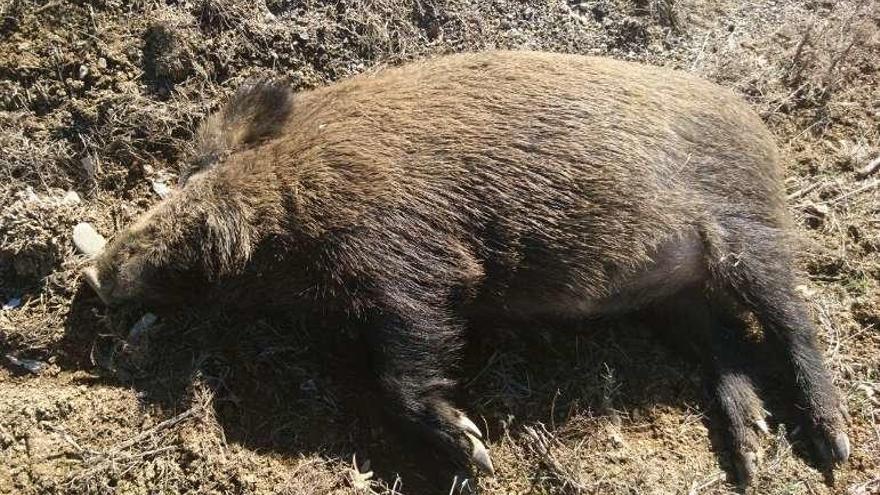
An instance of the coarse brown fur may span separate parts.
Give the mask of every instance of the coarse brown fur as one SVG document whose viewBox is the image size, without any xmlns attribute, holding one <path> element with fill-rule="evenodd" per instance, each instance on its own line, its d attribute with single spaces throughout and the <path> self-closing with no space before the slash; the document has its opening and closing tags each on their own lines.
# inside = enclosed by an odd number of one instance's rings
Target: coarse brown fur
<svg viewBox="0 0 880 495">
<path fill-rule="evenodd" d="M 200 132 L 208 166 L 188 179 L 182 189 L 113 241 L 97 262 L 93 284 L 109 302 L 137 299 L 157 304 L 211 299 L 260 307 L 307 308 L 343 316 L 366 325 L 374 367 L 393 416 L 462 462 L 472 455 L 457 412 L 448 401 L 463 326 L 469 316 L 496 312 L 590 316 L 663 306 L 687 294 L 698 309 L 695 327 L 706 327 L 717 364 L 717 393 L 730 423 L 730 437 L 744 479 L 754 471 L 752 427 L 756 398 L 747 380 L 724 362 L 724 332 L 710 330 L 729 317 L 725 299 L 742 302 L 778 341 L 820 452 L 835 461 L 845 460 L 849 450 L 839 401 L 816 348 L 813 323 L 795 292 L 779 161 L 772 136 L 743 102 L 727 90 L 683 73 L 606 59 L 532 52 L 494 52 L 449 56 L 366 75 L 293 96 L 273 85 L 253 85 L 242 92 Z"/>
</svg>

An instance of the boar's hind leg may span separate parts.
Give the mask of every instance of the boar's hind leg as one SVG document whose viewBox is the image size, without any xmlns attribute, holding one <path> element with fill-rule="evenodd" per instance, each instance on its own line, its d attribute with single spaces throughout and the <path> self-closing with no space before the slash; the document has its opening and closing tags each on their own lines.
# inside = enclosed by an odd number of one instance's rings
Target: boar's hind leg
<svg viewBox="0 0 880 495">
<path fill-rule="evenodd" d="M 799 405 L 810 427 L 810 433 L 818 453 L 824 462 L 831 464 L 845 462 L 851 452 L 845 424 L 846 412 L 828 373 L 817 345 L 816 329 L 805 303 L 796 292 L 792 258 L 786 248 L 781 229 L 736 217 L 723 227 L 724 246 L 714 251 L 715 263 L 713 270 L 717 283 L 732 290 L 755 315 L 767 333 L 767 337 L 785 360 L 795 387 Z"/>
<path fill-rule="evenodd" d="M 370 348 L 371 363 L 384 396 L 386 411 L 405 432 L 445 452 L 455 464 L 462 466 L 476 465 L 485 472 L 492 474 L 494 470 L 488 451 L 481 439 L 482 435 L 476 424 L 460 411 L 451 405 L 448 398 L 456 384 L 448 375 L 456 366 L 462 338 L 462 329 L 441 317 L 431 321 L 422 314 L 418 323 L 405 318 L 386 313 L 376 317 L 369 330 L 368 340 Z"/>
<path fill-rule="evenodd" d="M 742 319 L 733 311 L 729 301 L 722 298 L 723 294 L 707 294 L 702 288 L 686 290 L 659 304 L 648 313 L 649 321 L 653 321 L 664 340 L 672 338 L 674 344 L 695 355 L 702 363 L 708 378 L 707 388 L 723 426 L 723 433 L 727 447 L 731 449 L 737 476 L 743 484 L 747 484 L 755 477 L 759 456 L 758 431 L 767 432 L 764 407 L 756 392 L 750 375 L 753 368 L 754 353 L 745 352 L 744 336 L 746 332 Z"/>
</svg>

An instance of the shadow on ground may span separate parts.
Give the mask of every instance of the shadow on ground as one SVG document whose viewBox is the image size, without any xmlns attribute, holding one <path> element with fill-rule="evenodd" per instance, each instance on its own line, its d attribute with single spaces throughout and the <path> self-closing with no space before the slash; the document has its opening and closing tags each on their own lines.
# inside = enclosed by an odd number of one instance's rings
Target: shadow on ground
<svg viewBox="0 0 880 495">
<path fill-rule="evenodd" d="M 175 412 L 190 408 L 194 379 L 207 384 L 213 394 L 213 408 L 227 440 L 254 450 L 289 455 L 317 453 L 325 458 L 370 460 L 377 477 L 391 486 L 399 475 L 405 482 L 406 493 L 447 493 L 456 469 L 425 449 L 394 433 L 381 414 L 382 399 L 373 385 L 357 332 L 349 327 L 287 316 L 255 316 L 236 318 L 186 311 L 160 315 L 157 323 L 136 340 L 126 334 L 143 313 L 141 309 L 105 310 L 87 288 L 81 288 L 74 298 L 59 351 L 61 368 L 89 370 L 104 384 L 135 388 L 143 400 Z M 683 410 L 697 403 L 720 463 L 731 480 L 735 478 L 719 420 L 705 391 L 699 360 L 700 349 L 654 331 L 636 317 L 615 321 L 581 322 L 513 321 L 473 322 L 462 371 L 462 387 L 457 402 L 493 439 L 522 434 L 522 427 L 538 423 L 559 427 L 578 414 L 607 415 L 664 405 Z M 791 398 L 780 394 L 779 374 L 765 348 L 743 349 L 757 356 L 756 380 L 775 422 L 791 423 Z M 796 452 L 809 460 L 811 456 L 795 442 Z"/>
</svg>

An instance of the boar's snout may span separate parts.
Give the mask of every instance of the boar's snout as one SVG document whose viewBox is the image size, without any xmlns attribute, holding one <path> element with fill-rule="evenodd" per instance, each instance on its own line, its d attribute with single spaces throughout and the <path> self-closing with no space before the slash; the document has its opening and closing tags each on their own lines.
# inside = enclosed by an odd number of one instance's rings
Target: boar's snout
<svg viewBox="0 0 880 495">
<path fill-rule="evenodd" d="M 92 266 L 89 266 L 83 269 L 83 276 L 86 281 L 98 295 L 104 304 L 109 306 L 112 302 L 110 296 L 112 287 L 107 287 L 106 284 L 102 285 L 96 267 Z"/>
</svg>

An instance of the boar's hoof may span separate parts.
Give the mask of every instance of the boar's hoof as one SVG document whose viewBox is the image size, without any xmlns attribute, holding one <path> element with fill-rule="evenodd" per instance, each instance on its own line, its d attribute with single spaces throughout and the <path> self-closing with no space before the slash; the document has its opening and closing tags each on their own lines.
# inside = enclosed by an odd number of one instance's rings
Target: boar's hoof
<svg viewBox="0 0 880 495">
<path fill-rule="evenodd" d="M 465 434 L 471 442 L 473 448 L 472 453 L 472 459 L 479 469 L 489 475 L 494 475 L 494 469 L 488 450 L 480 439 L 471 434 L 466 432 Z"/>
<path fill-rule="evenodd" d="M 844 463 L 848 460 L 851 449 L 849 438 L 844 431 L 816 431 L 811 436 L 820 459 L 824 463 L 831 466 Z"/>
<path fill-rule="evenodd" d="M 435 452 L 449 456 L 445 459 L 458 469 L 465 469 L 469 475 L 475 475 L 479 472 L 490 476 L 494 475 L 494 468 L 489 451 L 484 442 L 484 437 L 478 426 L 462 412 L 444 400 L 435 400 L 424 405 L 427 413 L 422 413 L 414 419 L 412 415 L 402 417 L 411 421 L 415 419 L 413 426 L 415 432 L 422 434 L 427 442 L 439 448 Z M 462 481 L 467 477 L 458 476 Z"/>
<path fill-rule="evenodd" d="M 462 413 L 459 413 L 457 426 L 462 429 L 470 442 L 472 447 L 471 460 L 479 467 L 481 471 L 490 475 L 494 475 L 494 468 L 488 450 L 481 440 L 483 436 L 479 428 L 472 420 Z"/>
<path fill-rule="evenodd" d="M 93 266 L 88 266 L 82 270 L 82 276 L 88 284 L 96 293 L 104 304 L 108 305 L 112 304 L 107 293 L 107 288 L 102 286 L 96 268 Z"/>
<path fill-rule="evenodd" d="M 458 426 L 462 428 L 466 432 L 478 438 L 482 439 L 482 434 L 479 429 L 477 425 L 465 415 L 461 414 L 458 421 Z"/>
<path fill-rule="evenodd" d="M 756 476 L 761 457 L 759 453 L 755 452 L 746 452 L 736 455 L 734 460 L 736 472 L 738 477 L 739 483 L 744 486 L 748 486 Z"/>
<path fill-rule="evenodd" d="M 766 420 L 764 419 L 759 419 L 755 421 L 755 425 L 758 430 L 763 434 L 765 435 L 769 435 L 770 431 L 769 427 Z"/>
<path fill-rule="evenodd" d="M 840 432 L 835 435 L 832 443 L 835 460 L 838 463 L 842 463 L 848 460 L 851 450 L 850 441 L 847 434 L 842 432 Z"/>
</svg>

